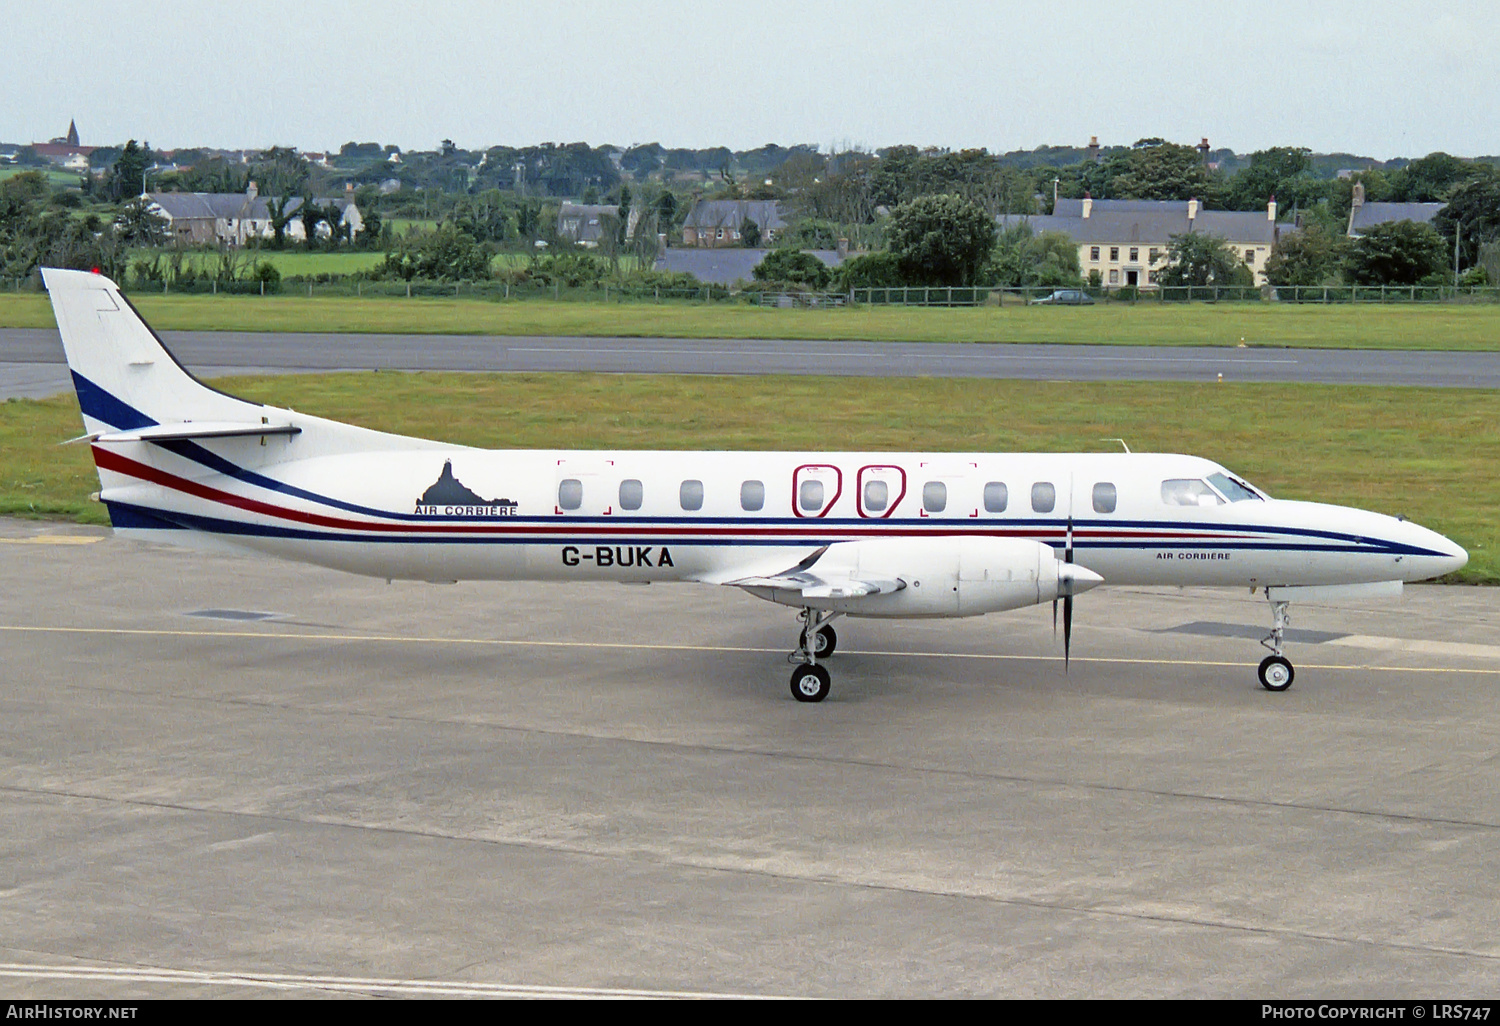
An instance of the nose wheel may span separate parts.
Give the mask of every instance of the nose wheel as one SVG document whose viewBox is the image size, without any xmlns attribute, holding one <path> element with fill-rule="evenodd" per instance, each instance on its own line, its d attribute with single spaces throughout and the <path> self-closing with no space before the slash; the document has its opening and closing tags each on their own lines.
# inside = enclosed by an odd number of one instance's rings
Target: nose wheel
<svg viewBox="0 0 1500 1026">
<path fill-rule="evenodd" d="M 1284 656 L 1282 647 L 1284 631 L 1290 623 L 1288 608 L 1289 603 L 1285 601 L 1271 600 L 1273 623 L 1270 634 L 1260 642 L 1271 651 L 1271 655 L 1262 660 L 1258 669 L 1258 678 L 1264 688 L 1273 692 L 1283 692 L 1292 686 L 1295 675 L 1293 664 Z"/>
<path fill-rule="evenodd" d="M 1278 692 L 1287 690 L 1293 682 L 1295 674 L 1294 667 L 1284 656 L 1273 655 L 1265 658 L 1259 665 L 1258 674 L 1261 685 L 1269 691 Z"/>
<path fill-rule="evenodd" d="M 790 683 L 791 694 L 799 701 L 809 703 L 820 702 L 826 698 L 831 689 L 831 676 L 823 666 L 812 664 L 805 664 L 794 669 Z"/>
<path fill-rule="evenodd" d="M 788 658 L 797 665 L 791 677 L 790 688 L 793 697 L 800 702 L 822 702 L 831 691 L 831 674 L 817 662 L 831 655 L 836 650 L 837 636 L 830 623 L 839 613 L 825 614 L 811 608 L 806 608 L 798 615 L 801 622 L 798 636 L 799 646 Z"/>
</svg>

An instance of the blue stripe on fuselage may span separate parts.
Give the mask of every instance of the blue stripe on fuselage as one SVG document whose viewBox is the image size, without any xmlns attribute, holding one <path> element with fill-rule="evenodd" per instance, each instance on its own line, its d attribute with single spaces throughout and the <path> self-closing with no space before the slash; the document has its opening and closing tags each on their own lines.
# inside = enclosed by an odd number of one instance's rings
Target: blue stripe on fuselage
<svg viewBox="0 0 1500 1026">
<path fill-rule="evenodd" d="M 863 540 L 837 535 L 762 538 L 676 536 L 669 529 L 654 531 L 644 523 L 640 533 L 627 536 L 587 534 L 587 527 L 569 534 L 509 536 L 461 536 L 380 534 L 322 531 L 243 522 L 194 514 L 153 509 L 120 502 L 107 502 L 114 526 L 168 529 L 188 528 L 216 534 L 344 543 L 480 545 L 598 545 L 643 544 L 715 547 L 733 546 L 784 547 L 818 546 Z M 1215 542 L 1211 541 L 1182 543 L 1153 540 L 1086 543 L 1075 539 L 1075 551 L 1103 549 L 1336 552 L 1359 554 L 1443 555 L 1426 550 L 1389 543 L 1380 548 L 1344 543 Z M 1061 550 L 1063 544 L 1042 543 Z"/>
</svg>

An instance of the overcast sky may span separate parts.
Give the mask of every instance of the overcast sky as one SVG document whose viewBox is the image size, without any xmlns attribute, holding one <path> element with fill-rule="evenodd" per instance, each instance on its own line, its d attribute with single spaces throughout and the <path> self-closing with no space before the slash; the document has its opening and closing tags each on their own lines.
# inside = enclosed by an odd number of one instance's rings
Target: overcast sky
<svg viewBox="0 0 1500 1026">
<path fill-rule="evenodd" d="M 7 54 L 0 67 L 0 142 L 47 141 L 76 119 L 85 145 L 147 140 L 155 147 L 292 145 L 305 150 L 334 149 L 353 139 L 431 150 L 445 137 L 466 148 L 549 141 L 747 149 L 766 143 L 878 147 L 901 143 L 1003 151 L 1047 144 L 1128 144 L 1147 135 L 1247 152 L 1275 144 L 1388 158 L 1443 150 L 1465 156 L 1500 153 L 1500 6 L 1495 0 L 1374 0 L 1370 2 L 1023 2 L 952 0 L 761 0 L 757 3 L 665 0 L 362 0 L 358 3 L 176 0 L 54 0 L 7 6 Z"/>
</svg>

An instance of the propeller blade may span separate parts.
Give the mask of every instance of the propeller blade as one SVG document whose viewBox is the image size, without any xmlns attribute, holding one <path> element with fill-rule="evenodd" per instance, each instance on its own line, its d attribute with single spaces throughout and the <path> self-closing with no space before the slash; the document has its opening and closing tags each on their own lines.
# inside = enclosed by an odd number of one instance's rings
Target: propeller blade
<svg viewBox="0 0 1500 1026">
<path fill-rule="evenodd" d="M 1057 633 L 1058 615 L 1058 600 L 1054 599 L 1052 606 L 1053 619 L 1054 637 Z"/>
<path fill-rule="evenodd" d="M 1063 610 L 1065 666 L 1065 675 L 1068 671 L 1070 656 L 1070 647 L 1073 612 L 1073 599 L 1071 592 L 1063 601 Z"/>
</svg>

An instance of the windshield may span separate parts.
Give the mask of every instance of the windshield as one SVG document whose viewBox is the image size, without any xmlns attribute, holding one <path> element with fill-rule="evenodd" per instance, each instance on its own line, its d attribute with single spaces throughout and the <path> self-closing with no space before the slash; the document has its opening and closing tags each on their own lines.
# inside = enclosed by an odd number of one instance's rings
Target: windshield
<svg viewBox="0 0 1500 1026">
<path fill-rule="evenodd" d="M 1232 503 L 1242 501 L 1252 500 L 1259 501 L 1263 500 L 1264 496 L 1248 484 L 1225 473 L 1214 473 L 1207 478 L 1209 482 Z"/>
</svg>

